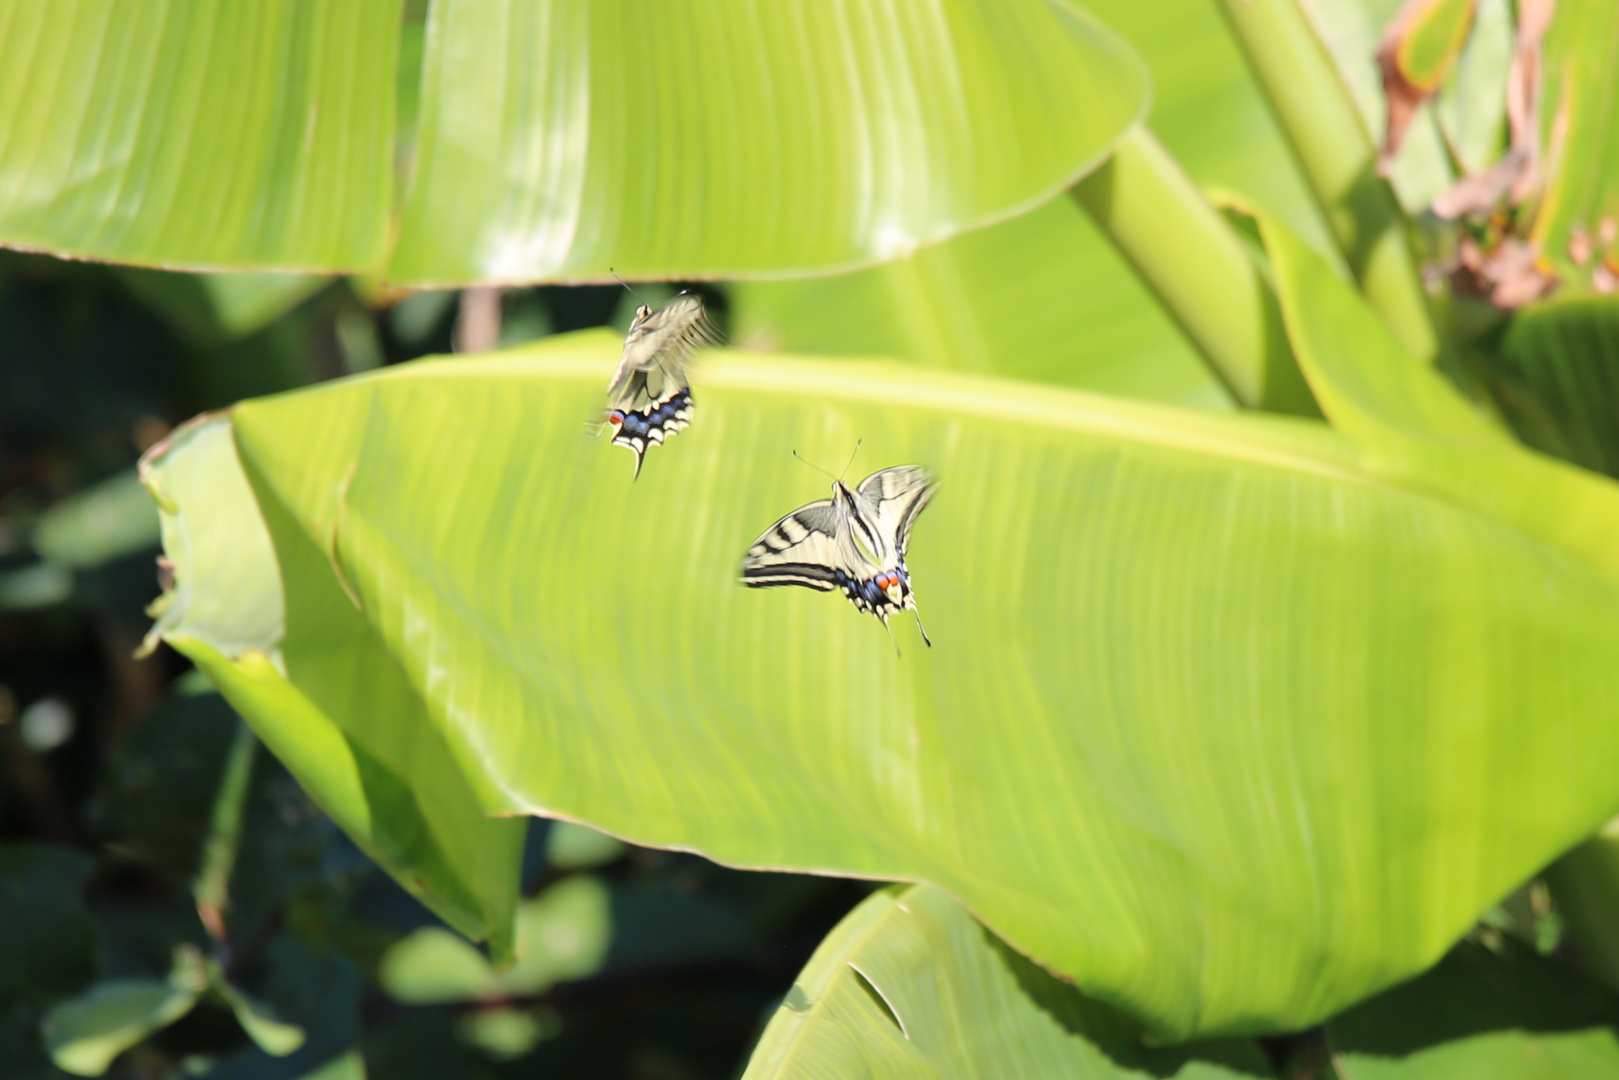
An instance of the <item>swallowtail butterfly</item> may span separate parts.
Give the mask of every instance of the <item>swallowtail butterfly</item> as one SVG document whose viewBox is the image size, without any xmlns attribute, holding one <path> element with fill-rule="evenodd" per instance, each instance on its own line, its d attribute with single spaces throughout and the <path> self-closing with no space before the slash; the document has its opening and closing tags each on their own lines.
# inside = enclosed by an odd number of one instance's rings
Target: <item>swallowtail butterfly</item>
<svg viewBox="0 0 1619 1080">
<path fill-rule="evenodd" d="M 822 591 L 841 590 L 858 610 L 872 614 L 887 627 L 889 616 L 905 609 L 917 611 L 905 557 L 912 524 L 931 499 L 937 485 L 922 467 L 910 465 L 887 468 L 870 475 L 853 490 L 840 480 L 834 482 L 832 499 L 813 502 L 787 515 L 766 530 L 748 551 L 741 568 L 743 583 L 751 587 L 798 585 Z M 925 644 L 931 645 L 917 613 L 917 625 Z"/>
<path fill-rule="evenodd" d="M 716 343 L 718 337 L 698 295 L 684 292 L 655 307 L 640 305 L 627 333 L 623 353 L 608 389 L 606 422 L 614 428 L 613 444 L 627 447 L 636 454 L 635 475 L 638 479 L 648 446 L 661 444 L 691 423 L 695 404 L 686 378 L 686 367 L 695 349 Z"/>
</svg>

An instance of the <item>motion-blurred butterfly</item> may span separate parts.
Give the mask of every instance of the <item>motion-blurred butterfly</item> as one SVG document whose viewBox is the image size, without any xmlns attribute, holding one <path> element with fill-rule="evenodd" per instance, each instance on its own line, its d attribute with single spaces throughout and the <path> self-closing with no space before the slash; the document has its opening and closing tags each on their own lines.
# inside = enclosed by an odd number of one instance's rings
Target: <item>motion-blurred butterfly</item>
<svg viewBox="0 0 1619 1080">
<path fill-rule="evenodd" d="M 877 616 L 887 629 L 890 615 L 906 609 L 917 611 L 905 557 L 912 525 L 931 499 L 937 486 L 926 470 L 914 464 L 883 469 L 867 477 L 853 490 L 839 479 L 833 483 L 833 498 L 811 503 L 781 518 L 758 538 L 742 561 L 742 582 L 751 587 L 798 585 L 822 591 L 840 589 L 858 610 Z M 917 625 L 925 644 L 932 646 L 917 612 Z"/>
<path fill-rule="evenodd" d="M 606 422 L 614 428 L 613 444 L 627 447 L 636 454 L 635 473 L 637 479 L 650 444 L 661 444 L 692 422 L 695 404 L 686 378 L 686 367 L 695 349 L 718 342 L 700 296 L 684 291 L 656 307 L 640 305 L 626 335 L 622 357 L 608 388 Z"/>
</svg>

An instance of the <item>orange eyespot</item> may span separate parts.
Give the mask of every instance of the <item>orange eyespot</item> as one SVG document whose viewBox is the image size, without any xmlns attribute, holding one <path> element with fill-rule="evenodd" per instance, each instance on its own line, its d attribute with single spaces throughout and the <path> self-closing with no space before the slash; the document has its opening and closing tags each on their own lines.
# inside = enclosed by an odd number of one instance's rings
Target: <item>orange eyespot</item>
<svg viewBox="0 0 1619 1080">
<path fill-rule="evenodd" d="M 622 412 L 618 410 L 614 410 L 607 414 L 606 422 L 618 426 L 623 424 L 624 416 Z"/>
</svg>

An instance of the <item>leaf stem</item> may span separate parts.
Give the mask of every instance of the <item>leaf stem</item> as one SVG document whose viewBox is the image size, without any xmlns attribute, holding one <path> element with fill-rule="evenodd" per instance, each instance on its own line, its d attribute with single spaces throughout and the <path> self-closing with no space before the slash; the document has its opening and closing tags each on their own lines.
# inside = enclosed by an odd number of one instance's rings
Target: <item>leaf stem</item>
<svg viewBox="0 0 1619 1080">
<path fill-rule="evenodd" d="M 224 911 L 227 902 L 228 886 L 239 844 L 244 808 L 258 741 L 246 722 L 238 720 L 238 730 L 228 753 L 207 839 L 204 844 L 202 863 L 192 888 L 200 919 L 211 936 L 218 942 L 225 939 Z"/>
<path fill-rule="evenodd" d="M 1313 417 L 1322 415 L 1293 358 L 1275 295 L 1240 237 L 1222 215 L 1210 205 L 1164 147 L 1145 127 L 1139 126 L 1123 138 L 1110 159 L 1071 188 L 1071 193 L 1130 263 L 1239 403 L 1246 407 Z"/>
<path fill-rule="evenodd" d="M 1376 174 L 1376 149 L 1334 63 L 1297 0 L 1220 0 L 1220 5 L 1363 294 L 1408 350 L 1431 363 L 1443 349 L 1420 274 L 1407 222 L 1390 186 Z"/>
</svg>

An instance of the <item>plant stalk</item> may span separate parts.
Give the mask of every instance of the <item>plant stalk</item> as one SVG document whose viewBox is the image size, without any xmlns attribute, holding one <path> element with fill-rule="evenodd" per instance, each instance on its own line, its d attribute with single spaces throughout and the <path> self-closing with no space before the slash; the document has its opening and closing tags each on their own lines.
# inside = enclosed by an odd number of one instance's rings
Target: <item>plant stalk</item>
<svg viewBox="0 0 1619 1080">
<path fill-rule="evenodd" d="M 200 918 L 205 928 L 216 941 L 223 941 L 226 935 L 224 919 L 229 883 L 239 845 L 243 815 L 257 747 L 257 738 L 245 721 L 238 721 L 238 729 L 227 756 L 219 791 L 216 798 L 208 836 L 204 845 L 201 865 L 193 885 L 193 894 Z"/>
<path fill-rule="evenodd" d="M 1291 353 L 1276 296 L 1243 241 L 1224 217 L 1205 200 L 1193 182 L 1151 133 L 1140 125 L 1124 137 L 1110 159 L 1071 188 L 1072 197 L 1084 208 L 1156 296 L 1233 396 L 1244 407 L 1314 417 L 1322 415 Z"/>
<path fill-rule="evenodd" d="M 1376 148 L 1331 58 L 1297 0 L 1220 0 L 1220 5 L 1328 223 L 1332 233 L 1365 297 L 1407 349 L 1430 363 L 1439 357 L 1443 347 L 1422 281 L 1406 219 L 1390 185 L 1376 173 Z"/>
</svg>

